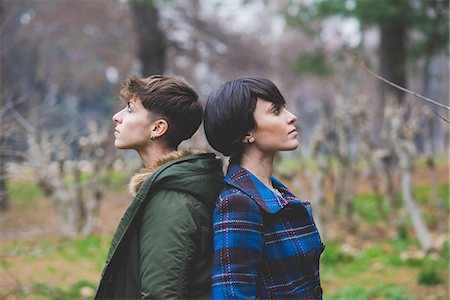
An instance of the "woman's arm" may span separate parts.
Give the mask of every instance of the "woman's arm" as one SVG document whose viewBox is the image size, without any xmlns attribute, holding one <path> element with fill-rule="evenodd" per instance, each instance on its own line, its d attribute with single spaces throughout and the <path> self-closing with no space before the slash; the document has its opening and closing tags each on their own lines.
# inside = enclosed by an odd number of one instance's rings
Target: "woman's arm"
<svg viewBox="0 0 450 300">
<path fill-rule="evenodd" d="M 194 240 L 197 229 L 195 221 L 195 216 L 190 206 L 189 195 L 171 191 L 163 190 L 154 195 L 145 210 L 140 229 L 140 263 L 141 297 L 145 299 L 179 299 L 184 297 L 188 283 L 190 263 L 196 250 Z"/>
<path fill-rule="evenodd" d="M 215 208 L 213 221 L 214 223 L 214 260 L 212 282 L 212 295 L 213 299 L 245 298 L 256 298 L 256 280 L 258 269 L 260 263 L 263 239 L 263 232 L 262 217 L 259 208 L 255 202 L 245 195 L 227 195 L 219 198 Z"/>
</svg>

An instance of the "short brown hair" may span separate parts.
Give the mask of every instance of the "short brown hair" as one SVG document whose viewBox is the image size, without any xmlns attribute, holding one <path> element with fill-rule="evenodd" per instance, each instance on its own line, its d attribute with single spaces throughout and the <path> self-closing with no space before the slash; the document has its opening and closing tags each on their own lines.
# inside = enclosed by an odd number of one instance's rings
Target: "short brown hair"
<svg viewBox="0 0 450 300">
<path fill-rule="evenodd" d="M 202 116 L 203 108 L 196 90 L 183 79 L 169 76 L 159 75 L 153 75 L 146 78 L 134 76 L 123 81 L 120 93 L 120 97 L 122 101 L 127 102 L 134 97 L 137 97 L 148 111 L 166 120 L 169 124 L 169 129 L 166 135 L 167 140 L 171 146 L 176 147 L 184 140 L 189 138 L 195 133 L 202 121 Z"/>
</svg>

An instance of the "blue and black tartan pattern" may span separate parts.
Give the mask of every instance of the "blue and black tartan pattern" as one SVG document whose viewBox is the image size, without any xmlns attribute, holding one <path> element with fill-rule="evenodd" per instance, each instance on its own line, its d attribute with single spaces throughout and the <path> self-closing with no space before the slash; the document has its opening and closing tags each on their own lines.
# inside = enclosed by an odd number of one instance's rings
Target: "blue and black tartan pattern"
<svg viewBox="0 0 450 300">
<path fill-rule="evenodd" d="M 277 196 L 250 172 L 238 165 L 230 165 L 225 180 L 225 186 L 216 202 L 213 219 L 214 225 L 214 260 L 212 282 L 212 295 L 214 299 L 257 298 L 268 299 L 273 298 L 322 299 L 322 290 L 320 286 L 319 267 L 319 259 L 324 247 L 312 216 L 310 203 L 298 199 L 280 182 L 276 178 L 272 177 L 273 186 L 280 192 L 281 196 Z"/>
</svg>

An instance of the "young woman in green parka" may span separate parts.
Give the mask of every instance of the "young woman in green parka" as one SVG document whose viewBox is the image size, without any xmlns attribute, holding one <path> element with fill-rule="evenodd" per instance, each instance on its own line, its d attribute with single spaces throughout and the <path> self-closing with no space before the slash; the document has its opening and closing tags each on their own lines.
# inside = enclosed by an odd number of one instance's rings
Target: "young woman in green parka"
<svg viewBox="0 0 450 300">
<path fill-rule="evenodd" d="M 177 150 L 180 142 L 191 137 L 198 128 L 202 120 L 202 107 L 197 92 L 182 79 L 158 75 L 145 78 L 133 77 L 123 82 L 119 97 L 127 105 L 112 117 L 116 125 L 114 134 L 116 149 L 133 149 L 137 151 L 145 167 L 131 178 L 130 192 L 135 196 L 122 218 L 114 235 L 95 299 L 173 299 L 188 298 L 199 299 L 210 298 L 212 258 L 212 214 L 215 201 L 223 184 L 222 162 L 211 153 L 197 151 Z"/>
</svg>

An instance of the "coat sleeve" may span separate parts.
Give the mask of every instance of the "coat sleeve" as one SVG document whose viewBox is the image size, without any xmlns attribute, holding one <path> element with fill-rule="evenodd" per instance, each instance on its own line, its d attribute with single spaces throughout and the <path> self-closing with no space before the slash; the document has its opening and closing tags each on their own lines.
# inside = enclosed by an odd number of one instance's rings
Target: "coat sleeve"
<svg viewBox="0 0 450 300">
<path fill-rule="evenodd" d="M 192 201 L 188 201 L 189 195 L 171 191 L 163 190 L 152 196 L 145 210 L 140 229 L 140 268 L 141 290 L 141 298 L 146 299 L 177 299 L 182 298 L 186 291 L 189 268 L 190 263 L 195 252 L 195 245 L 194 240 L 197 227 L 195 221 L 195 216 L 191 206 Z"/>
<path fill-rule="evenodd" d="M 263 229 L 261 213 L 256 203 L 245 195 L 229 195 L 224 197 L 220 197 L 216 203 L 213 220 L 214 226 L 214 260 L 212 282 L 212 293 L 213 299 L 256 298 L 256 280 L 258 267 L 261 260 L 261 256 L 263 237 Z"/>
</svg>

